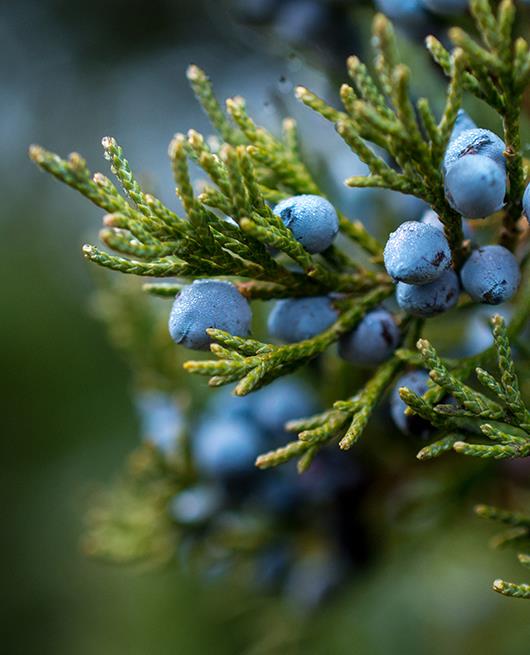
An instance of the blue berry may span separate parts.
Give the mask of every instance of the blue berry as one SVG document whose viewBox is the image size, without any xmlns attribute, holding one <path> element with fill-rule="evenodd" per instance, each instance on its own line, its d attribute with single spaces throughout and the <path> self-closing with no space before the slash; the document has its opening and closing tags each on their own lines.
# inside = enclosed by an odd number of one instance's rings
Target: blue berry
<svg viewBox="0 0 530 655">
<path fill-rule="evenodd" d="M 476 128 L 463 131 L 457 138 L 451 140 L 445 153 L 443 166 L 445 175 L 454 164 L 465 156 L 476 156 L 481 155 L 491 159 L 504 171 L 506 167 L 506 162 L 504 156 L 505 144 L 497 135 L 490 131 L 482 128 Z"/>
<path fill-rule="evenodd" d="M 444 232 L 444 226 L 439 217 L 433 209 L 427 209 L 421 218 L 421 222 L 425 224 L 430 225 Z M 472 239 L 473 235 L 473 232 L 469 222 L 461 220 L 462 225 L 463 233 L 465 239 Z"/>
<path fill-rule="evenodd" d="M 467 9 L 469 4 L 469 0 L 422 0 L 424 5 L 430 10 L 435 13 L 443 15 L 448 15 L 461 13 Z"/>
<path fill-rule="evenodd" d="M 220 416 L 207 416 L 200 424 L 192 440 L 192 449 L 197 468 L 207 475 L 217 478 L 228 478 L 252 472 L 255 460 L 262 448 L 262 434 L 253 422 L 240 418 L 232 418 Z"/>
<path fill-rule="evenodd" d="M 451 254 L 449 246 L 444 234 L 437 229 L 429 225 L 414 221 L 408 221 L 401 224 L 397 230 L 391 233 L 384 250 L 384 261 L 387 272 L 395 280 L 415 284 L 426 284 L 438 278 L 451 264 Z"/>
<path fill-rule="evenodd" d="M 383 308 L 378 308 L 366 314 L 356 328 L 342 337 L 339 342 L 339 355 L 344 359 L 355 364 L 373 366 L 385 361 L 394 351 L 400 341 L 400 332 L 391 313 Z"/>
<path fill-rule="evenodd" d="M 275 514 L 284 516 L 295 511 L 300 502 L 307 503 L 310 495 L 302 492 L 299 475 L 293 462 L 277 468 L 261 471 L 254 487 L 252 499 L 257 506 Z M 275 444 L 271 445 L 267 442 L 269 448 L 273 448 Z M 284 439 L 281 445 L 286 444 Z"/>
<path fill-rule="evenodd" d="M 255 581 L 258 589 L 274 589 L 283 582 L 291 564 L 293 559 L 293 554 L 288 546 L 288 544 L 282 541 L 268 547 L 257 555 L 255 566 Z"/>
<path fill-rule="evenodd" d="M 282 378 L 263 388 L 250 396 L 253 400 L 253 412 L 255 420 L 264 431 L 272 435 L 284 435 L 284 426 L 288 421 L 309 416 L 317 411 L 316 401 L 310 389 L 296 380 Z"/>
<path fill-rule="evenodd" d="M 526 188 L 524 193 L 522 202 L 523 206 L 523 211 L 528 221 L 530 222 L 530 184 L 528 184 Z"/>
<path fill-rule="evenodd" d="M 248 302 L 231 283 L 223 281 L 207 280 L 195 280 L 191 285 L 187 286 L 177 295 L 172 307 L 169 319 L 169 331 L 172 339 L 177 343 L 191 349 L 202 350 L 208 350 L 211 341 L 206 332 L 206 328 L 217 328 L 228 332 L 234 335 L 243 337 L 249 334 L 252 315 Z"/>
<path fill-rule="evenodd" d="M 483 218 L 498 211 L 503 207 L 506 190 L 506 176 L 504 170 L 497 165 L 494 160 L 488 157 L 479 155 L 466 155 L 453 164 L 445 176 L 445 194 L 450 206 L 464 216 L 470 218 Z"/>
<path fill-rule="evenodd" d="M 460 351 L 457 356 L 467 357 L 477 355 L 493 345 L 493 338 L 491 328 L 489 321 L 494 314 L 500 314 L 508 324 L 513 316 L 512 308 L 507 304 L 494 310 L 490 307 L 486 306 L 477 306 L 472 314 L 466 323 L 464 337 L 459 343 Z"/>
<path fill-rule="evenodd" d="M 185 489 L 174 496 L 170 502 L 169 509 L 170 513 L 177 522 L 184 524 L 192 524 L 201 523 L 208 519 L 218 510 L 221 505 L 222 499 L 220 490 L 213 486 L 201 485 L 196 486 Z"/>
<path fill-rule="evenodd" d="M 492 305 L 496 305 L 505 302 L 511 298 L 517 290 L 520 279 L 520 270 L 516 259 L 510 251 L 499 245 L 489 245 L 473 251 L 461 270 L 461 279 L 464 288 L 474 301 Z"/>
<path fill-rule="evenodd" d="M 143 439 L 149 442 L 163 454 L 168 455 L 174 453 L 177 447 L 178 439 L 182 431 L 184 422 L 182 414 L 173 397 L 165 393 L 154 391 L 140 393 L 135 402 L 139 414 Z"/>
<path fill-rule="evenodd" d="M 285 587 L 285 594 L 295 607 L 308 611 L 317 608 L 344 579 L 344 561 L 334 553 L 324 550 L 312 552 L 296 559 L 287 577 Z"/>
<path fill-rule="evenodd" d="M 308 39 L 311 39 L 317 36 L 325 26 L 328 17 L 325 6 L 316 0 L 292 0 L 289 2 L 280 2 L 274 25 L 274 30 L 277 36 L 283 41 L 288 43 L 303 44 L 307 44 Z"/>
<path fill-rule="evenodd" d="M 316 195 L 300 195 L 288 198 L 278 203 L 274 209 L 274 213 L 280 216 L 283 222 L 292 232 L 296 240 L 310 253 L 319 253 L 327 249 L 332 243 L 338 232 L 338 218 L 335 209 L 326 199 Z"/>
<path fill-rule="evenodd" d="M 233 418 L 237 419 L 241 418 L 253 420 L 255 413 L 255 400 L 258 393 L 253 393 L 242 397 L 234 396 L 230 387 L 225 386 L 219 389 L 212 389 L 208 396 L 208 404 L 206 410 L 206 414 L 210 416 L 219 416 Z"/>
<path fill-rule="evenodd" d="M 477 125 L 463 109 L 459 109 L 457 115 L 450 138 L 450 143 L 455 141 L 460 135 L 469 130 L 473 130 L 477 129 Z"/>
<path fill-rule="evenodd" d="M 428 207 L 428 204 L 423 200 L 415 196 L 388 189 L 378 189 L 384 200 L 384 209 L 394 217 L 401 219 L 406 216 L 411 220 L 417 220 Z"/>
<path fill-rule="evenodd" d="M 431 425 L 425 420 L 416 414 L 409 416 L 404 413 L 408 405 L 401 399 L 399 392 L 399 388 L 406 387 L 421 396 L 427 391 L 429 377 L 426 371 L 422 370 L 413 370 L 400 377 L 392 391 L 390 399 L 390 407 L 392 419 L 401 432 L 411 436 L 418 436 L 422 438 L 428 437 L 433 431 Z"/>
<path fill-rule="evenodd" d="M 397 23 L 406 26 L 411 26 L 419 24 L 424 20 L 426 15 L 421 0 L 374 0 L 377 8 L 391 19 Z"/>
<path fill-rule="evenodd" d="M 271 336 L 276 339 L 289 343 L 310 339 L 330 327 L 338 319 L 338 313 L 334 308 L 330 298 L 325 296 L 294 299 L 286 299 L 276 302 L 268 318 L 268 329 Z"/>
<path fill-rule="evenodd" d="M 442 276 L 433 282 L 425 285 L 412 285 L 401 282 L 397 284 L 396 293 L 396 299 L 401 309 L 414 316 L 428 318 L 439 314 L 448 310 L 456 304 L 459 294 L 459 284 L 458 277 L 453 270 L 443 272 Z"/>
</svg>

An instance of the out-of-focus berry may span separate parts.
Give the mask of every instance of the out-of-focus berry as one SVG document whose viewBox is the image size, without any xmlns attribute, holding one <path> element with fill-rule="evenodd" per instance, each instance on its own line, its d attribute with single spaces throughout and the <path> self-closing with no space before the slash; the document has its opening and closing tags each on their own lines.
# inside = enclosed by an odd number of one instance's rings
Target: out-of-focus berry
<svg viewBox="0 0 530 655">
<path fill-rule="evenodd" d="M 221 479 L 252 473 L 255 460 L 263 446 L 262 435 L 260 431 L 254 423 L 243 418 L 234 418 L 218 416 L 207 416 L 200 424 L 192 439 L 192 448 L 195 462 L 199 470 L 208 476 Z"/>
<path fill-rule="evenodd" d="M 171 515 L 178 523 L 187 524 L 196 524 L 201 523 L 211 518 L 221 505 L 222 501 L 222 496 L 220 490 L 213 486 L 203 485 L 198 485 L 181 491 L 170 500 L 169 510 Z"/>
<path fill-rule="evenodd" d="M 423 4 L 431 11 L 434 13 L 444 15 L 450 15 L 462 13 L 468 8 L 469 0 L 422 0 Z"/>
<path fill-rule="evenodd" d="M 394 422 L 401 432 L 408 435 L 424 438 L 428 437 L 433 431 L 432 427 L 426 420 L 415 414 L 409 416 L 404 413 L 408 405 L 401 399 L 399 392 L 399 388 L 406 387 L 421 396 L 427 391 L 429 377 L 426 371 L 422 370 L 413 370 L 400 377 L 396 383 L 392 391 L 390 401 L 391 416 Z"/>
<path fill-rule="evenodd" d="M 165 455 L 169 455 L 175 452 L 179 437 L 183 430 L 184 422 L 182 414 L 173 397 L 169 394 L 157 391 L 140 392 L 135 401 L 140 418 L 142 437 Z"/>
</svg>

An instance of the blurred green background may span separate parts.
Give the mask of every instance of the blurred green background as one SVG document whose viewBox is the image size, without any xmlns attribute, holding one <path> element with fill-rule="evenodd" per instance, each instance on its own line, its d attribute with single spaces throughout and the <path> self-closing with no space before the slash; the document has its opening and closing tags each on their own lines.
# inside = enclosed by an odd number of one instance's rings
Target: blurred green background
<svg viewBox="0 0 530 655">
<path fill-rule="evenodd" d="M 278 652 L 381 654 L 525 654 L 530 652 L 530 604 L 499 597 L 487 590 L 494 575 L 518 579 L 522 576 L 512 556 L 487 550 L 491 528 L 473 519 L 468 506 L 426 539 L 421 530 L 406 530 L 381 545 L 377 565 L 362 573 L 309 621 L 279 600 L 258 597 L 226 580 L 207 586 L 173 566 L 156 572 L 140 572 L 88 562 L 78 549 L 86 498 L 94 483 L 109 479 L 140 438 L 129 394 L 131 381 L 128 368 L 107 342 L 104 328 L 90 316 L 87 303 L 94 284 L 80 253 L 81 242 L 95 237 L 101 213 L 75 194 L 39 173 L 26 157 L 27 145 L 35 141 L 64 155 L 74 149 L 82 153 L 95 171 L 104 168 L 98 140 L 107 133 L 119 138 L 136 170 L 152 182 L 162 199 L 171 201 L 172 187 L 165 146 L 174 132 L 206 127 L 185 82 L 185 66 L 194 61 L 209 70 L 221 97 L 237 93 L 247 96 L 252 112 L 273 126 L 292 105 L 289 94 L 294 83 L 301 81 L 324 94 L 328 88 L 322 72 L 305 65 L 297 53 L 274 48 L 234 22 L 222 2 L 110 1 L 25 0 L 0 7 L 1 160 L 0 277 L 3 282 L 3 310 L 0 324 L 1 398 L 4 420 L 1 482 L 4 514 L 2 540 L 3 594 L 1 651 L 11 655 L 82 655 L 269 652 L 279 643 Z M 334 138 L 304 117 L 313 136 L 312 150 L 326 149 Z"/>
</svg>

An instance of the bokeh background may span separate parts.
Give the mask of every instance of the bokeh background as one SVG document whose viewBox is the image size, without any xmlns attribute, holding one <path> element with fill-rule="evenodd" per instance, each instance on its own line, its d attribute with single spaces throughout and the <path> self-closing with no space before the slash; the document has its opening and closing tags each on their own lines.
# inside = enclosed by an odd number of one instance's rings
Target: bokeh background
<svg viewBox="0 0 530 655">
<path fill-rule="evenodd" d="M 371 511 L 395 528 L 374 533 L 379 556 L 309 619 L 281 599 L 264 597 L 227 579 L 208 585 L 174 565 L 148 572 L 102 565 L 85 559 L 79 548 L 83 517 L 92 485 L 111 478 L 140 437 L 131 399 L 131 376 L 126 362 L 111 348 L 104 329 L 88 309 L 95 281 L 79 250 L 82 243 L 95 238 L 101 213 L 76 194 L 41 174 L 27 159 L 27 146 L 34 141 L 62 154 L 79 150 L 94 170 L 104 169 L 99 142 L 104 134 L 116 135 L 137 171 L 166 202 L 172 202 L 172 183 L 166 156 L 167 143 L 175 131 L 208 130 L 184 78 L 187 65 L 193 61 L 208 70 L 221 97 L 244 94 L 256 120 L 274 128 L 288 112 L 299 118 L 312 165 L 320 168 L 339 203 L 376 220 L 374 206 L 366 197 L 347 195 L 339 182 L 357 166 L 330 129 L 292 99 L 292 87 L 299 82 L 330 99 L 343 74 L 338 63 L 350 52 L 365 49 L 371 8 L 368 2 L 323 2 L 322 14 L 287 10 L 288 3 L 154 0 L 71 2 L 64 0 L 24 0 L 0 6 L 0 177 L 2 184 L 0 227 L 0 277 L 3 291 L 0 330 L 2 449 L 0 484 L 2 496 L 2 651 L 11 655 L 120 655 L 273 652 L 384 654 L 527 654 L 530 641 L 529 605 L 492 594 L 488 589 L 493 577 L 521 578 L 514 557 L 487 549 L 491 528 L 471 517 L 472 500 L 487 500 L 458 489 L 448 498 L 439 498 L 437 483 L 429 478 L 429 465 L 416 463 L 410 446 L 411 463 L 396 488 L 397 502 L 384 501 Z M 423 89 L 436 89 L 441 82 L 412 46 L 407 46 L 417 58 L 415 72 Z M 447 518 L 428 531 L 432 513 L 443 514 L 448 504 Z M 473 470 L 464 479 L 484 475 L 483 469 Z"/>
</svg>

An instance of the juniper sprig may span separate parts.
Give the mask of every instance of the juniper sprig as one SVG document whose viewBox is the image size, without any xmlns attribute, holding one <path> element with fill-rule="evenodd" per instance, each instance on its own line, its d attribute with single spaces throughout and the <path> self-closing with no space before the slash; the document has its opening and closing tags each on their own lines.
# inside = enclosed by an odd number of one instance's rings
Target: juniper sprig
<svg viewBox="0 0 530 655">
<path fill-rule="evenodd" d="M 92 174 L 79 153 L 64 159 L 36 145 L 29 149 L 34 163 L 83 195 L 105 212 L 99 237 L 108 250 L 89 244 L 82 247 L 85 258 L 107 269 L 150 278 L 173 278 L 167 282 L 152 279 L 142 287 L 147 294 L 169 299 L 204 280 L 231 282 L 230 292 L 246 310 L 248 301 L 326 297 L 337 320 L 318 334 L 289 344 L 268 343 L 249 336 L 250 310 L 245 314 L 244 329 L 231 333 L 201 324 L 198 337 L 185 340 L 189 330 L 178 311 L 173 327 L 179 342 L 210 348 L 212 358 L 186 361 L 186 371 L 208 377 L 211 388 L 235 383 L 235 395 L 244 396 L 309 363 L 350 334 L 397 289 L 396 298 L 402 311 L 397 317 L 403 347 L 395 351 L 397 336 L 387 338 L 388 350 L 364 386 L 318 415 L 291 421 L 286 427 L 297 438 L 256 458 L 258 468 L 268 468 L 296 458 L 300 473 L 308 469 L 321 447 L 334 442 L 346 451 L 358 441 L 376 407 L 405 366 L 419 366 L 430 370 L 430 387 L 423 397 L 404 387 L 398 392 L 411 413 L 433 425 L 436 439 L 418 453 L 418 459 L 431 459 L 451 450 L 474 457 L 501 459 L 530 456 L 530 413 L 522 395 L 510 345 L 530 316 L 530 295 L 526 256 L 522 266 L 522 284 L 514 300 L 515 313 L 508 327 L 499 315 L 492 319 L 494 346 L 476 356 L 456 363 L 442 358 L 422 335 L 423 321 L 457 305 L 461 282 L 472 300 L 494 304 L 512 297 L 519 284 L 522 202 L 526 179 L 519 124 L 523 94 L 530 80 L 530 51 L 524 38 L 514 38 L 515 6 L 512 0 L 502 0 L 495 14 L 488 0 L 471 0 L 471 11 L 480 43 L 460 28 L 450 30 L 451 52 L 432 36 L 426 46 L 449 79 L 443 111 L 438 119 L 427 98 L 411 99 L 411 69 L 401 62 L 393 27 L 383 14 L 375 15 L 372 41 L 376 54 L 373 70 L 352 55 L 346 63 L 351 82 L 340 87 L 341 108 L 337 109 L 303 86 L 296 89 L 297 98 L 332 124 L 344 141 L 369 169 L 369 175 L 347 178 L 348 187 L 378 187 L 416 196 L 429 204 L 442 228 L 419 222 L 403 224 L 384 248 L 360 221 L 353 221 L 335 210 L 302 158 L 295 120 L 286 118 L 279 136 L 255 124 L 242 97 L 229 98 L 223 109 L 206 74 L 195 65 L 188 69 L 188 81 L 219 137 L 211 139 L 193 130 L 173 137 L 168 150 L 180 210 L 176 211 L 142 188 L 116 139 L 107 136 L 101 142 L 117 184 L 101 173 Z M 494 137 L 494 153 L 472 147 L 456 148 L 453 159 L 447 155 L 464 92 L 473 94 L 498 112 L 503 124 L 503 140 Z M 511 275 L 489 278 L 469 268 L 484 262 L 486 247 L 470 255 L 471 241 L 464 237 L 462 217 L 455 207 L 465 214 L 482 218 L 493 211 L 503 211 L 498 245 L 488 247 L 509 260 Z M 485 198 L 478 183 L 469 205 L 461 173 L 483 184 L 487 173 L 497 185 L 491 198 Z M 514 525 L 511 539 L 527 536 L 528 520 L 485 509 L 480 511 Z M 506 595 L 530 597 L 527 586 L 497 581 L 494 587 Z M 208 181 L 193 185 L 189 164 L 197 164 Z M 114 522 L 101 514 L 94 524 L 97 536 Z M 119 497 L 119 512 L 130 510 L 130 488 Z M 315 207 L 324 209 L 329 224 L 315 223 Z M 166 363 L 160 366 L 166 385 L 174 370 Z M 147 494 L 167 494 L 169 490 L 148 485 Z M 134 554 L 160 546 L 141 542 Z M 304 231 L 310 224 L 319 228 L 309 241 Z M 483 390 L 479 390 L 468 380 L 474 373 Z M 290 222 L 296 205 L 298 222 L 295 230 Z M 201 310 L 203 320 L 212 325 L 208 311 Z M 496 376 L 487 366 L 496 360 Z M 112 533 L 108 543 L 121 537 Z"/>
<path fill-rule="evenodd" d="M 236 394 L 244 395 L 307 363 L 355 327 L 358 322 L 392 292 L 391 280 L 381 268 L 382 248 L 361 224 L 339 215 L 341 242 L 318 254 L 310 254 L 269 205 L 293 194 L 324 195 L 300 155 L 295 121 L 286 118 L 281 138 L 254 124 L 241 97 L 227 99 L 225 112 L 218 102 L 206 73 L 191 65 L 187 74 L 194 92 L 222 141 L 217 146 L 194 130 L 175 136 L 169 147 L 170 160 L 183 213 L 182 217 L 140 186 L 120 146 L 112 136 L 102 140 L 105 155 L 124 193 L 100 172 L 92 176 L 84 160 L 75 153 L 65 160 L 35 145 L 30 150 L 30 156 L 39 166 L 82 193 L 106 212 L 99 238 L 118 256 L 88 244 L 82 250 L 88 259 L 113 270 L 145 276 L 178 278 L 178 283 L 147 283 L 144 288 L 149 293 L 170 298 L 186 280 L 208 277 L 231 279 L 246 299 L 260 300 L 340 294 L 335 304 L 340 313 L 333 326 L 311 339 L 287 345 L 275 345 L 214 330 L 208 331 L 215 360 L 186 362 L 187 371 L 209 376 L 212 387 L 237 382 Z M 473 92 L 494 107 L 503 117 L 510 191 L 501 240 L 512 247 L 517 234 L 516 218 L 520 215 L 524 175 L 519 136 L 518 110 L 523 90 L 530 76 L 530 54 L 524 40 L 511 41 L 515 9 L 511 0 L 503 0 L 495 17 L 487 0 L 472 0 L 472 11 L 483 45 L 479 45 L 468 35 L 456 27 L 451 34 L 455 47 L 451 53 L 433 38 L 428 39 L 428 48 L 450 78 L 444 111 L 437 122 L 426 97 L 414 104 L 410 98 L 410 69 L 400 61 L 392 24 L 380 13 L 374 19 L 375 74 L 355 56 L 347 61 L 352 84 L 341 86 L 342 111 L 334 108 L 308 90 L 299 86 L 296 96 L 332 123 L 345 141 L 370 168 L 370 176 L 347 179 L 347 185 L 384 187 L 423 198 L 438 213 L 454 262 L 458 266 L 465 250 L 461 218 L 446 201 L 441 165 L 457 116 L 464 89 Z M 357 395 L 363 400 L 381 395 L 392 378 L 387 371 L 398 366 L 384 365 Z M 364 423 L 352 409 L 360 404 L 358 399 L 338 415 L 318 425 L 321 434 L 355 417 L 355 435 Z M 209 179 L 198 195 L 190 181 L 189 160 L 198 164 Z M 352 257 L 352 245 L 362 248 L 373 262 L 369 269 Z M 349 430 L 340 442 L 343 447 L 354 441 Z M 447 308 L 457 300 L 453 292 L 451 301 L 444 299 L 439 308 Z M 454 444 L 454 448 L 477 452 L 474 447 Z M 427 359 L 434 356 L 426 345 L 421 352 Z M 297 442 L 296 451 L 305 452 L 307 446 Z M 506 444 L 497 454 L 512 452 Z M 457 421 L 454 415 L 444 422 Z M 386 151 L 390 160 L 378 153 Z"/>
<path fill-rule="evenodd" d="M 486 505 L 477 505 L 474 510 L 477 516 L 499 522 L 505 525 L 507 529 L 495 536 L 491 543 L 496 548 L 512 546 L 526 549 L 518 554 L 518 560 L 524 566 L 530 569 L 530 516 L 514 512 L 499 509 Z M 496 579 L 492 586 L 493 590 L 503 595 L 515 598 L 530 599 L 530 584 L 509 582 L 501 579 Z"/>
<path fill-rule="evenodd" d="M 443 445 L 438 440 L 433 444 L 422 449 L 418 454 L 418 459 L 429 459 L 439 455 L 451 448 L 456 452 L 474 457 L 500 459 L 523 457 L 530 455 L 530 414 L 522 398 L 508 337 L 508 333 L 504 320 L 497 314 L 491 320 L 497 358 L 498 378 L 478 365 L 473 369 L 484 390 L 495 397 L 495 399 L 463 382 L 473 370 L 465 364 L 451 370 L 425 338 L 418 341 L 417 346 L 425 366 L 438 393 L 434 396 L 431 389 L 423 398 L 404 387 L 399 394 L 412 411 L 431 423 L 441 432 L 451 433 L 451 438 L 444 437 Z M 485 443 L 475 443 L 468 440 L 478 438 L 490 440 Z M 453 403 L 446 403 L 445 398 L 453 398 Z M 429 402 L 429 395 L 434 398 L 434 402 Z"/>
</svg>

